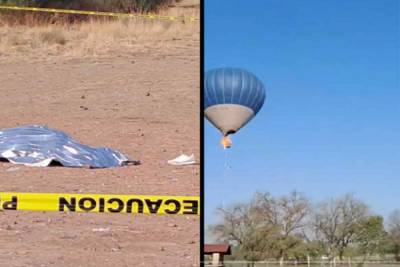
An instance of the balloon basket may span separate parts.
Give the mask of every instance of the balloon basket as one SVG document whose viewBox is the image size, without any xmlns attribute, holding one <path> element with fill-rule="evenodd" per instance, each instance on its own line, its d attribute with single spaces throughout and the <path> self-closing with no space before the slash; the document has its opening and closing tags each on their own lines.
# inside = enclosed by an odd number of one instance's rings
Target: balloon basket
<svg viewBox="0 0 400 267">
<path fill-rule="evenodd" d="M 231 148 L 232 144 L 232 142 L 230 138 L 228 137 L 230 136 L 224 136 L 221 141 L 221 144 L 225 150 L 226 149 Z"/>
</svg>

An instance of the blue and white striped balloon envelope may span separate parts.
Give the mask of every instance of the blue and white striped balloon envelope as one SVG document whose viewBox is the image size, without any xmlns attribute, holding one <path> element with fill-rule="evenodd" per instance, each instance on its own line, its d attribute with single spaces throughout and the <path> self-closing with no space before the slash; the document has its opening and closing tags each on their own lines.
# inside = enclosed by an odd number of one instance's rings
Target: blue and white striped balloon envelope
<svg viewBox="0 0 400 267">
<path fill-rule="evenodd" d="M 205 73 L 204 90 L 205 97 L 204 100 L 205 105 L 204 108 L 205 116 L 215 127 L 221 131 L 225 137 L 236 132 L 250 121 L 259 111 L 263 105 L 266 97 L 265 87 L 261 81 L 253 74 L 246 70 L 238 68 L 220 68 L 211 70 Z"/>
</svg>

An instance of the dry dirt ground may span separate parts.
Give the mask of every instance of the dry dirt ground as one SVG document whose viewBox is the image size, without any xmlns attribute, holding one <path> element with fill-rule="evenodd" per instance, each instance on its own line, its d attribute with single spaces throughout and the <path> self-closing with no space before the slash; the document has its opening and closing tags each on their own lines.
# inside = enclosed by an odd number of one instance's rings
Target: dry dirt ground
<svg viewBox="0 0 400 267">
<path fill-rule="evenodd" d="M 198 26 L 190 28 L 157 38 L 142 38 L 139 32 L 133 41 L 123 35 L 104 40 L 100 39 L 93 50 L 87 50 L 90 44 L 77 52 L 71 51 L 72 47 L 84 46 L 85 40 L 69 39 L 74 30 L 66 34 L 66 44 L 48 43 L 44 47 L 31 45 L 32 39 L 21 43 L 5 42 L 0 50 L 0 129 L 30 124 L 42 124 L 67 132 L 82 143 L 94 146 L 106 146 L 120 151 L 142 162 L 139 166 L 96 170 L 55 167 L 47 168 L 25 167 L 8 163 L 0 163 L 0 191 L 86 193 L 168 195 L 199 195 L 199 165 L 176 167 L 168 165 L 166 161 L 184 153 L 194 153 L 199 160 L 199 37 Z M 0 266 L 198 266 L 199 256 L 199 216 L 176 216 L 113 214 L 91 214 L 75 213 L 2 211 L 0 215 Z M 21 34 L 28 29 L 18 29 Z M 107 231 L 95 231 L 102 227 Z M 8 36 L 3 32 L 3 40 Z"/>
</svg>

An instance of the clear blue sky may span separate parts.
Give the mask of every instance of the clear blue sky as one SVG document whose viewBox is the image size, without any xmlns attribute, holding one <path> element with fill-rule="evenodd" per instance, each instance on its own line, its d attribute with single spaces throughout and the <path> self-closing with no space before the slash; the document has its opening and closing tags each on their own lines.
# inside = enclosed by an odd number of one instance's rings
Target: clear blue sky
<svg viewBox="0 0 400 267">
<path fill-rule="evenodd" d="M 242 0 L 205 0 L 205 69 L 228 66 L 243 67 L 253 72 L 265 83 L 267 90 L 267 100 L 262 110 L 248 125 L 233 136 L 233 146 L 228 152 L 228 161 L 231 169 L 226 171 L 224 152 L 219 143 L 221 134 L 206 121 L 205 133 L 205 224 L 216 223 L 215 208 L 220 205 L 250 199 L 255 191 L 268 191 L 277 196 L 296 190 L 304 193 L 313 201 L 324 200 L 351 192 L 371 206 L 372 211 L 386 216 L 393 210 L 400 207 L 400 17 L 400 1 L 396 0 L 309 0 L 305 1 L 291 0 L 246 1 Z"/>
</svg>

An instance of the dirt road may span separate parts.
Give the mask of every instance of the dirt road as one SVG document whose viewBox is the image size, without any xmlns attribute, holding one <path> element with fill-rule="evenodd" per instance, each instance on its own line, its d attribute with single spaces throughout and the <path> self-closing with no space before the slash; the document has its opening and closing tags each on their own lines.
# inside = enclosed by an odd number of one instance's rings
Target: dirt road
<svg viewBox="0 0 400 267">
<path fill-rule="evenodd" d="M 0 129 L 30 124 L 42 124 L 67 132 L 82 143 L 94 146 L 106 146 L 120 151 L 142 162 L 140 166 L 96 170 L 64 168 L 60 167 L 42 168 L 25 167 L 0 162 L 0 191 L 41 192 L 188 195 L 199 195 L 199 165 L 180 167 L 168 166 L 166 161 L 177 156 L 182 152 L 199 155 L 199 39 L 184 35 L 180 37 L 161 40 L 152 40 L 133 46 L 117 46 L 99 56 L 93 54 L 84 58 L 54 54 L 46 56 L 38 56 L 41 50 L 16 54 L 19 49 L 13 49 L 13 55 L 9 55 L 2 49 L 0 65 L 0 105 L 2 112 L 0 119 Z M 145 216 L 118 214 L 72 214 L 0 211 L 0 266 L 198 266 L 199 254 L 199 218 L 195 216 Z"/>
</svg>

